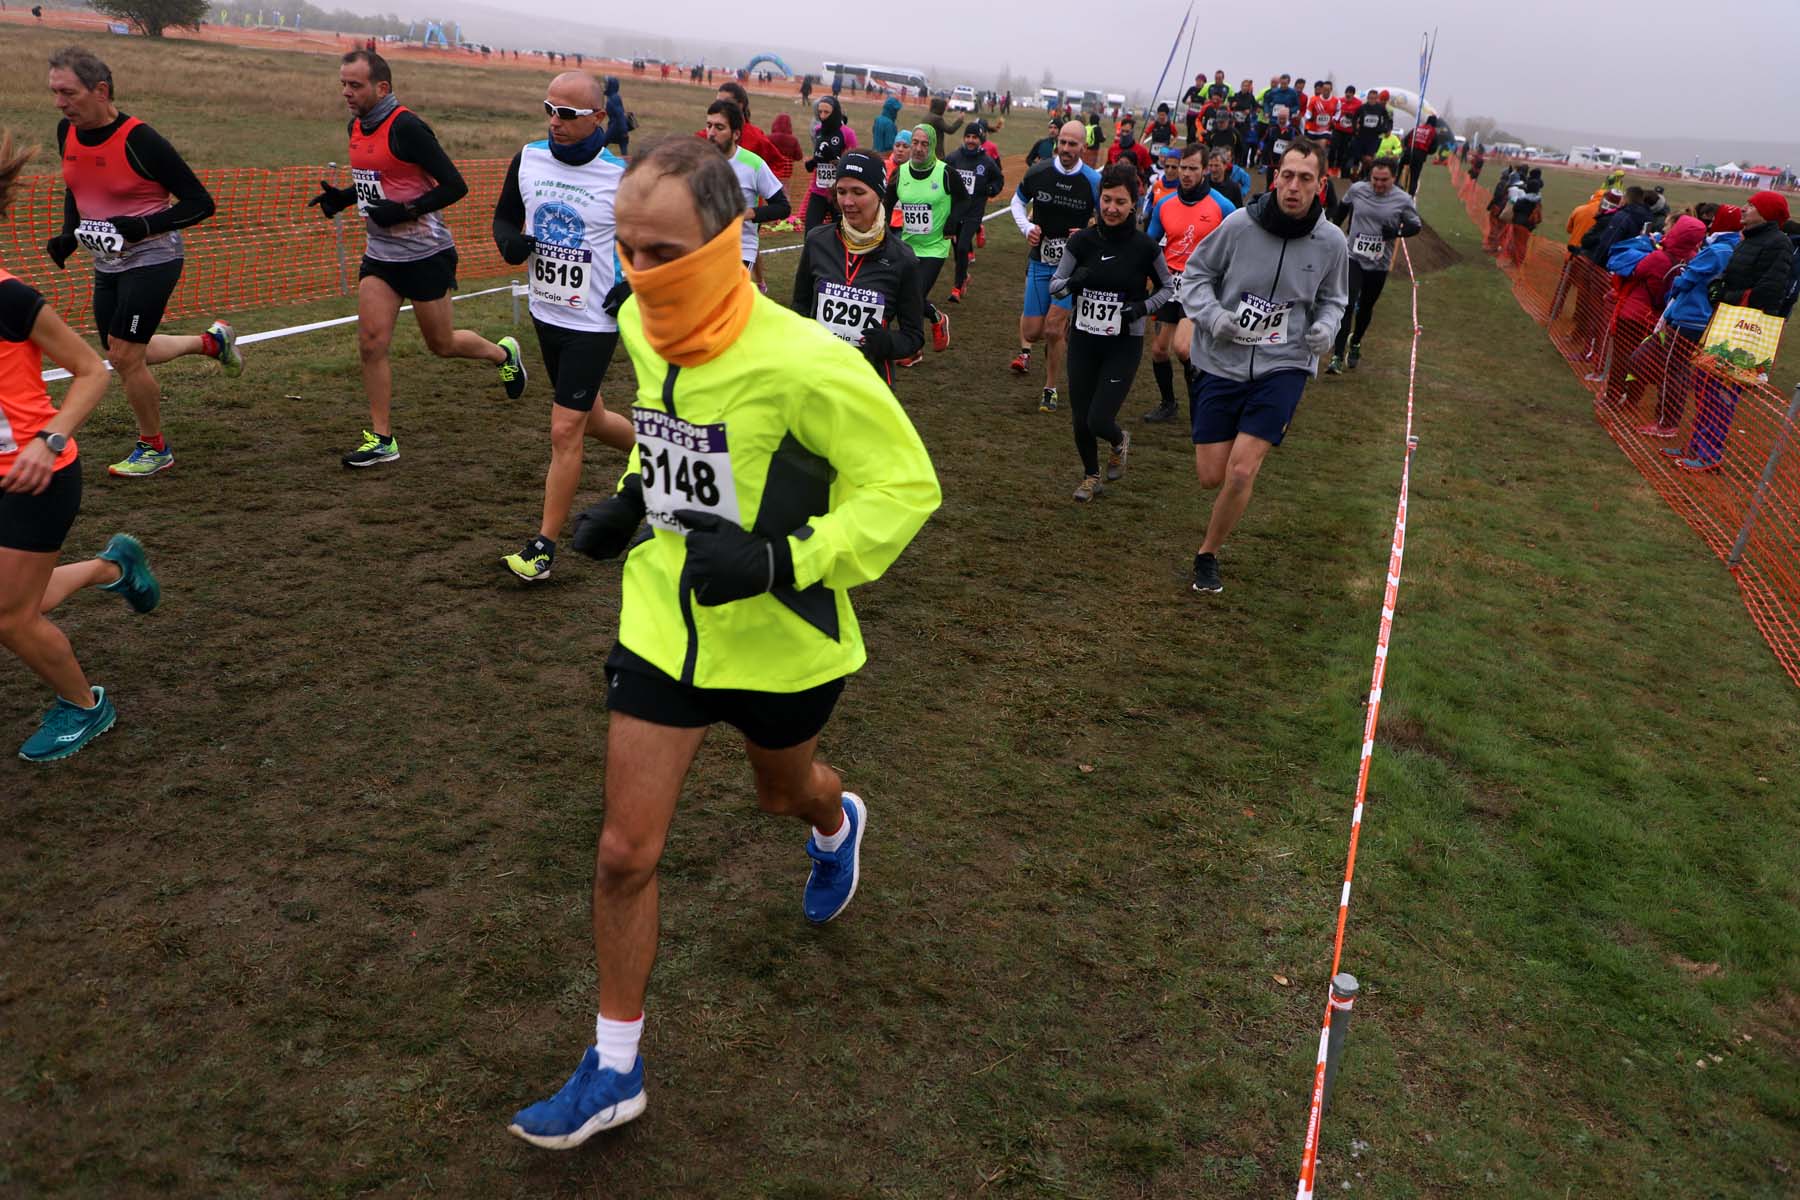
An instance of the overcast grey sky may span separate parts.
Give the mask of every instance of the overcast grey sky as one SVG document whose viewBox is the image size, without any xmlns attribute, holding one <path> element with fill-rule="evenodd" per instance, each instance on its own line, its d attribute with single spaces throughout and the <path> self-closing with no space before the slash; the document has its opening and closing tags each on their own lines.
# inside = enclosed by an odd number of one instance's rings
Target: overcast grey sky
<svg viewBox="0 0 1800 1200">
<path fill-rule="evenodd" d="M 1800 39 L 1800 0 L 1733 0 L 1729 5 L 1646 0 L 1618 6 L 1562 0 L 1448 0 L 1437 5 L 1375 5 L 1347 0 L 1284 0 L 1249 4 L 1202 0 L 1190 74 L 1222 67 L 1232 83 L 1283 71 L 1368 86 L 1416 86 L 1419 35 L 1435 23 L 1440 32 L 1430 98 L 1451 100 L 1457 113 L 1556 127 L 1705 137 L 1727 123 L 1740 139 L 1800 142 L 1800 104 L 1792 81 Z M 1047 67 L 1060 85 L 1148 91 L 1155 83 L 1186 6 L 1173 0 L 976 0 L 970 3 L 844 5 L 795 3 L 748 5 L 711 0 L 658 0 L 641 8 L 608 5 L 556 15 L 671 37 L 807 48 L 844 59 L 914 67 L 998 71 L 1004 64 L 1036 81 Z M 543 13 L 545 0 L 476 0 L 522 14 Z"/>
</svg>

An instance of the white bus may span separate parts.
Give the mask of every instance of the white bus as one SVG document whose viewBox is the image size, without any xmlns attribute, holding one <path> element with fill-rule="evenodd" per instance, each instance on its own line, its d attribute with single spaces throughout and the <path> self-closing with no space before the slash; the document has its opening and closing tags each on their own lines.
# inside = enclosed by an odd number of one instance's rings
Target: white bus
<svg viewBox="0 0 1800 1200">
<path fill-rule="evenodd" d="M 822 81 L 828 88 L 836 78 L 841 78 L 845 86 L 861 90 L 871 81 L 879 91 L 897 93 L 904 87 L 912 96 L 926 94 L 928 82 L 923 72 L 912 68 L 833 62 L 825 62 L 823 66 Z"/>
<path fill-rule="evenodd" d="M 1061 92 L 1053 88 L 1041 88 L 1038 93 L 1038 106 L 1046 110 L 1054 110 L 1061 107 L 1062 99 Z"/>
</svg>

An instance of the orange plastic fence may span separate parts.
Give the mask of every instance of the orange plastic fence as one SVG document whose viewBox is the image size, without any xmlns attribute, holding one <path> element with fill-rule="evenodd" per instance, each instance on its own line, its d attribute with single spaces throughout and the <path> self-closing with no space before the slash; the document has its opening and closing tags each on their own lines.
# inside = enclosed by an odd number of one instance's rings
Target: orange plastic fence
<svg viewBox="0 0 1800 1200">
<path fill-rule="evenodd" d="M 1800 388 L 1790 398 L 1757 378 L 1742 378 L 1705 353 L 1698 338 L 1656 324 L 1656 304 L 1630 297 L 1626 283 L 1583 256 L 1569 254 L 1563 242 L 1498 222 L 1488 211 L 1496 175 L 1477 183 L 1452 162 L 1452 181 L 1524 310 L 1541 325 L 1595 399 L 1595 413 L 1602 426 L 1653 487 L 1731 569 L 1753 620 L 1790 678 L 1800 685 L 1800 446 L 1795 445 Z"/>
</svg>

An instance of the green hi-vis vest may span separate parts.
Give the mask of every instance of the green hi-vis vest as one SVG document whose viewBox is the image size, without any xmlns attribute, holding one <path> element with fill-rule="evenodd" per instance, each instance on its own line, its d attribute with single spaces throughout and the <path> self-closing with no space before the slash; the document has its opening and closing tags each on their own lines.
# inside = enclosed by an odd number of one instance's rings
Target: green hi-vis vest
<svg viewBox="0 0 1800 1200">
<path fill-rule="evenodd" d="M 901 406 L 860 352 L 812 320 L 757 294 L 748 323 L 735 342 L 708 363 L 674 367 L 658 355 L 645 336 L 635 297 L 619 313 L 619 333 L 637 376 L 631 417 L 638 436 L 625 473 L 642 477 L 651 535 L 628 550 L 623 571 L 619 644 L 685 685 L 791 694 L 845 676 L 862 666 L 866 652 L 847 591 L 882 576 L 938 506 L 942 495 L 926 449 Z M 688 509 L 703 511 L 769 538 L 787 537 L 795 581 L 758 596 L 711 607 L 698 603 L 686 573 L 686 529 L 673 514 Z"/>
<path fill-rule="evenodd" d="M 941 160 L 933 160 L 928 174 L 923 178 L 916 177 L 912 163 L 901 164 L 897 173 L 897 188 L 902 220 L 902 238 L 918 258 L 947 258 L 951 249 L 946 230 L 952 204 L 945 184 L 946 164 Z"/>
</svg>

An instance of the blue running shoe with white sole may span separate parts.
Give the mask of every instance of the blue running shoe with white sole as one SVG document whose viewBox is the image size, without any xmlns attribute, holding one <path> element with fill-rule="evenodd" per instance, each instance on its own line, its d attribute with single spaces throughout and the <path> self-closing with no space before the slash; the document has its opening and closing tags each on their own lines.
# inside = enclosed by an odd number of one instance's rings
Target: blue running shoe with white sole
<svg viewBox="0 0 1800 1200">
<path fill-rule="evenodd" d="M 97 557 L 117 565 L 121 572 L 120 578 L 113 583 L 101 586 L 100 590 L 121 595 L 131 608 L 138 613 L 148 613 L 158 606 L 160 599 L 160 585 L 148 565 L 146 553 L 138 540 L 130 535 L 120 533 L 114 535 Z"/>
<path fill-rule="evenodd" d="M 590 1045 L 575 1072 L 556 1095 L 518 1111 L 508 1128 L 511 1133 L 538 1147 L 559 1150 L 575 1148 L 597 1133 L 618 1126 L 640 1116 L 646 1108 L 643 1058 L 639 1055 L 628 1074 L 600 1067 L 596 1048 Z"/>
<path fill-rule="evenodd" d="M 818 848 L 816 836 L 810 834 L 805 850 L 814 863 L 804 890 L 803 907 L 807 920 L 815 924 L 828 923 L 843 912 L 856 892 L 860 871 L 860 846 L 866 826 L 866 807 L 862 799 L 853 793 L 845 792 L 841 802 L 846 819 L 850 824 L 848 836 L 836 851 L 828 852 Z"/>
<path fill-rule="evenodd" d="M 70 757 L 113 726 L 116 720 L 116 710 L 102 687 L 94 686 L 92 690 L 95 706 L 85 709 L 59 697 L 42 719 L 39 729 L 21 747 L 18 757 L 33 762 L 50 762 Z"/>
</svg>

